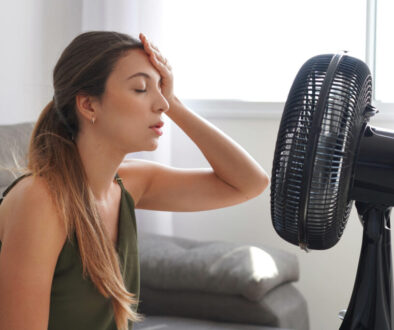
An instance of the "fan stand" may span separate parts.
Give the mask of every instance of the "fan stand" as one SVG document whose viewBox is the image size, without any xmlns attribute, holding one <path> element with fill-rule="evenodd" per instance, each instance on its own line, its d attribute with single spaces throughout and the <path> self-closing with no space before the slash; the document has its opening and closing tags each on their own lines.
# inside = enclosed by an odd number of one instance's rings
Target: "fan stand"
<svg viewBox="0 0 394 330">
<path fill-rule="evenodd" d="M 390 216 L 391 206 L 381 205 L 375 205 L 356 201 L 356 207 L 364 228 L 363 235 L 362 245 L 356 278 L 350 302 L 343 321 L 340 330 L 390 330 L 394 329 L 392 322 L 393 310 L 392 270 L 391 249 L 390 226 Z"/>
</svg>

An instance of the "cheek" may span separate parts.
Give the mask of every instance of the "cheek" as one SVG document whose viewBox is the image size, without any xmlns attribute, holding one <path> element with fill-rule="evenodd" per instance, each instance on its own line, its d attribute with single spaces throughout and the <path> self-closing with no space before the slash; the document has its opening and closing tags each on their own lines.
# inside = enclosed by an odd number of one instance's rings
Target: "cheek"
<svg viewBox="0 0 394 330">
<path fill-rule="evenodd" d="M 133 95 L 133 91 L 123 86 L 115 86 L 113 87 L 108 89 L 106 93 L 105 98 L 106 107 L 112 108 L 116 108 L 121 109 L 126 108 L 135 102 L 136 100 L 135 96 Z"/>
<path fill-rule="evenodd" d="M 103 120 L 108 123 L 116 123 L 116 125 L 121 125 L 124 123 L 128 123 L 135 116 L 134 111 L 135 107 L 136 107 L 135 103 L 131 100 L 126 100 L 125 97 L 116 97 L 109 99 L 106 103 L 103 114 Z"/>
<path fill-rule="evenodd" d="M 122 91 L 114 91 L 106 95 L 103 112 L 103 122 L 110 130 L 114 130 L 112 134 L 119 135 L 131 135 L 149 133 L 149 125 L 152 120 L 149 116 L 149 106 L 143 98 L 133 95 L 133 91 L 127 90 Z M 119 129 L 119 133 L 115 131 Z"/>
</svg>

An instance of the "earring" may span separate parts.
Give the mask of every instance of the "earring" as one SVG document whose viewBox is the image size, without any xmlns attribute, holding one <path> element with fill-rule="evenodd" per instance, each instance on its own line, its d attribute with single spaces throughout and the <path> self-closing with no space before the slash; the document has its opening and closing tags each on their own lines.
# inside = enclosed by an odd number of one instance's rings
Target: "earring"
<svg viewBox="0 0 394 330">
<path fill-rule="evenodd" d="M 91 119 L 91 123 L 94 124 L 95 120 L 95 118 L 93 116 Z"/>
</svg>

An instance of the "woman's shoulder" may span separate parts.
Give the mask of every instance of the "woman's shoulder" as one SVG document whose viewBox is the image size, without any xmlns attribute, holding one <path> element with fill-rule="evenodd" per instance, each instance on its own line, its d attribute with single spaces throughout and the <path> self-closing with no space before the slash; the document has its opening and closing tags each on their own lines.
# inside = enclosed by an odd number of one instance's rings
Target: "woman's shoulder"
<svg viewBox="0 0 394 330">
<path fill-rule="evenodd" d="M 125 188 L 130 194 L 132 197 L 137 208 L 138 202 L 146 188 L 149 181 L 149 172 L 145 169 L 147 169 L 146 164 L 150 162 L 145 160 L 136 159 L 132 159 L 128 158 L 123 160 L 119 167 L 117 172 L 122 181 Z"/>
<path fill-rule="evenodd" d="M 26 177 L 17 182 L 6 195 L 1 206 L 1 221 L 3 225 L 1 256 L 0 261 L 0 282 L 1 308 L 5 308 L 8 301 L 12 301 L 23 311 L 27 310 L 33 305 L 36 312 L 29 316 L 37 324 L 46 322 L 49 312 L 51 287 L 56 266 L 60 253 L 66 239 L 66 235 L 53 207 L 49 191 L 43 179 L 34 177 Z M 17 312 L 13 306 L 4 309 L 12 314 L 6 313 L 9 317 L 2 324 L 16 318 Z"/>
<path fill-rule="evenodd" d="M 38 176 L 29 175 L 23 178 L 19 181 L 10 189 L 0 205 L 0 239 L 2 243 L 6 235 L 14 229 L 20 230 L 23 228 L 17 229 L 17 227 L 28 227 L 32 225 L 38 227 L 46 224 L 43 222 L 50 222 L 56 226 L 49 226 L 47 230 L 59 230 L 60 222 L 55 208 L 52 201 L 50 191 L 44 179 Z M 34 225 L 30 222 L 36 222 Z"/>
<path fill-rule="evenodd" d="M 17 207 L 20 207 L 27 203 L 27 207 L 28 205 L 35 201 L 47 198 L 49 190 L 47 188 L 43 178 L 35 176 L 29 175 L 22 178 L 15 180 L 12 184 L 12 186 L 8 186 L 6 195 L 5 195 L 0 208 L 1 216 L 4 212 L 11 211 L 15 211 Z M 35 206 L 34 202 L 33 204 L 33 208 Z"/>
</svg>

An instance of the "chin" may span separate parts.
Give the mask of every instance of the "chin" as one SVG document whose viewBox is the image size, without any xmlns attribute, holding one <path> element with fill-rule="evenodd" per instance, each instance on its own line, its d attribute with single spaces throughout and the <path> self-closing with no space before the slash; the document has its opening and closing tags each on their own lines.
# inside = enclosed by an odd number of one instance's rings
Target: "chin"
<svg viewBox="0 0 394 330">
<path fill-rule="evenodd" d="M 159 145 L 158 141 L 156 140 L 154 141 L 152 141 L 149 145 L 144 148 L 145 151 L 153 151 L 157 149 Z"/>
<path fill-rule="evenodd" d="M 154 144 L 153 144 L 149 150 L 149 151 L 153 151 L 157 149 L 159 145 L 158 144 L 158 143 Z"/>
</svg>

